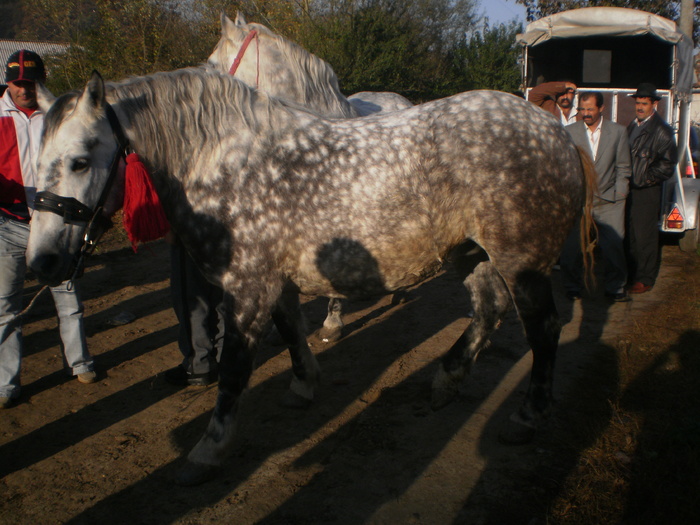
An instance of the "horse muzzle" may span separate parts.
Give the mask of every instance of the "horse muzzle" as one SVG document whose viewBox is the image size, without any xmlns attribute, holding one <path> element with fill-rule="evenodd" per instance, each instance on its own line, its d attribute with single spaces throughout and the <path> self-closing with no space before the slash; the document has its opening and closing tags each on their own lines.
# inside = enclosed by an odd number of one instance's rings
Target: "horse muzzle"
<svg viewBox="0 0 700 525">
<path fill-rule="evenodd" d="M 41 282 L 52 286 L 57 285 L 64 281 L 79 278 L 83 274 L 85 260 L 93 251 L 102 234 L 112 226 L 111 220 L 103 215 L 101 206 L 94 210 L 75 199 L 59 196 L 50 192 L 44 191 L 37 194 L 35 201 L 35 212 L 49 212 L 62 218 L 63 229 L 70 227 L 80 227 L 81 243 L 77 246 L 42 245 L 40 241 L 34 242 L 30 233 L 30 241 L 27 252 L 27 259 L 29 267 Z M 35 216 L 34 226 L 38 226 L 39 216 Z"/>
</svg>

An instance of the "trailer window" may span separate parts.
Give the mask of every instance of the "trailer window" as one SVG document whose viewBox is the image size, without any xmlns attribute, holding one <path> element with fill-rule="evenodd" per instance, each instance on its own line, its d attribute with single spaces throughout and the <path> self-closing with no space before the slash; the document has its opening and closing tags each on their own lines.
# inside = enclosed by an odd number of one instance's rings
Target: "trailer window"
<svg viewBox="0 0 700 525">
<path fill-rule="evenodd" d="M 608 50 L 601 50 L 585 49 L 583 52 L 583 64 L 582 77 L 583 83 L 590 84 L 607 84 L 611 82 L 612 51 Z"/>
</svg>

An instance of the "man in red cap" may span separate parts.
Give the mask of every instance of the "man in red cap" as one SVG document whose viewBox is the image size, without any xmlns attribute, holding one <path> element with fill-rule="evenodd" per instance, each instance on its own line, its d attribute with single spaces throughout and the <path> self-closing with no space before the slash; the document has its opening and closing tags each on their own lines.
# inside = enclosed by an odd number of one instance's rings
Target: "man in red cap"
<svg viewBox="0 0 700 525">
<path fill-rule="evenodd" d="M 656 112 L 658 101 L 662 99 L 657 93 L 656 87 L 649 83 L 642 83 L 631 97 L 635 98 L 635 107 L 636 117 L 627 127 L 632 159 L 632 174 L 627 202 L 627 232 L 629 244 L 630 283 L 629 293 L 638 294 L 648 292 L 653 286 L 659 271 L 660 261 L 658 222 L 660 212 L 662 185 L 674 172 L 678 158 L 677 150 L 672 129 Z"/>
<path fill-rule="evenodd" d="M 20 393 L 20 371 L 23 346 L 20 314 L 22 306 L 22 293 L 26 270 L 25 254 L 29 233 L 29 226 L 36 189 L 36 164 L 45 115 L 37 107 L 36 82 L 44 82 L 46 77 L 43 61 L 38 54 L 27 50 L 19 50 L 11 55 L 6 65 L 6 91 L 0 99 L 0 408 L 8 408 L 16 402 Z M 58 314 L 61 339 L 68 372 L 84 384 L 96 381 L 92 356 L 88 353 L 83 321 L 83 307 L 74 287 L 65 282 L 51 289 Z"/>
</svg>

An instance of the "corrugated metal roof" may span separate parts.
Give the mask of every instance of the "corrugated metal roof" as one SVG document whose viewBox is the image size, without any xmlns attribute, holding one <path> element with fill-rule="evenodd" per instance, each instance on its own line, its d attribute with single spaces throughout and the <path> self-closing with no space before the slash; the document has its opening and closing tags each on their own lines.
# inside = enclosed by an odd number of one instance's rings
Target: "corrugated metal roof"
<svg viewBox="0 0 700 525">
<path fill-rule="evenodd" d="M 50 55 L 59 55 L 67 51 L 69 44 L 52 42 L 29 41 L 9 40 L 4 40 L 0 39 L 0 83 L 4 83 L 4 72 L 7 61 L 12 54 L 20 49 L 24 49 L 36 52 L 43 58 Z"/>
</svg>

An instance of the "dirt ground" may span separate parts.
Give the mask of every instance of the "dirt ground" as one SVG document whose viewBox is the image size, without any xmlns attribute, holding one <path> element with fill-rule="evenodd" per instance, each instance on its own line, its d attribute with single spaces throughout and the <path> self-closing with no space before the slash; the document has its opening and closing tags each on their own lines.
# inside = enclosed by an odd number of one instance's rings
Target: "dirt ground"
<svg viewBox="0 0 700 525">
<path fill-rule="evenodd" d="M 91 259 L 82 286 L 90 351 L 96 357 L 100 381 L 85 386 L 64 374 L 54 311 L 49 293 L 42 295 L 26 320 L 22 400 L 16 407 L 0 412 L 0 524 L 106 523 L 366 524 L 540 524 L 553 491 L 571 468 L 571 458 L 559 457 L 557 442 L 567 435 L 561 427 L 578 416 L 592 415 L 590 404 L 571 402 L 591 397 L 591 403 L 603 403 L 615 369 L 610 350 L 671 298 L 690 257 L 673 246 L 665 246 L 662 274 L 654 291 L 626 304 L 608 304 L 598 292 L 573 305 L 564 298 L 557 271 L 554 276 L 556 301 L 564 322 L 554 387 L 559 407 L 530 445 L 502 446 L 497 439 L 500 428 L 523 398 L 531 359 L 518 320 L 511 313 L 493 338 L 453 403 L 436 413 L 430 410 L 430 381 L 438 360 L 469 323 L 466 293 L 450 269 L 411 291 L 406 301 L 394 306 L 390 300 L 346 304 L 347 335 L 335 344 L 325 344 L 312 333 L 309 339 L 325 374 L 314 405 L 304 412 L 277 406 L 290 381 L 290 361 L 284 348 L 267 342 L 260 352 L 258 366 L 243 404 L 236 447 L 218 479 L 200 487 L 182 488 L 171 481 L 184 455 L 196 443 L 207 422 L 216 397 L 216 386 L 177 388 L 164 383 L 162 372 L 178 363 L 177 328 L 169 293 L 169 252 L 166 244 L 157 241 L 134 253 L 128 248 L 105 247 Z M 327 301 L 309 298 L 303 306 L 312 330 L 320 328 Z M 27 282 L 27 300 L 39 290 L 37 282 Z M 135 319 L 127 324 L 117 324 L 130 315 Z"/>
</svg>

